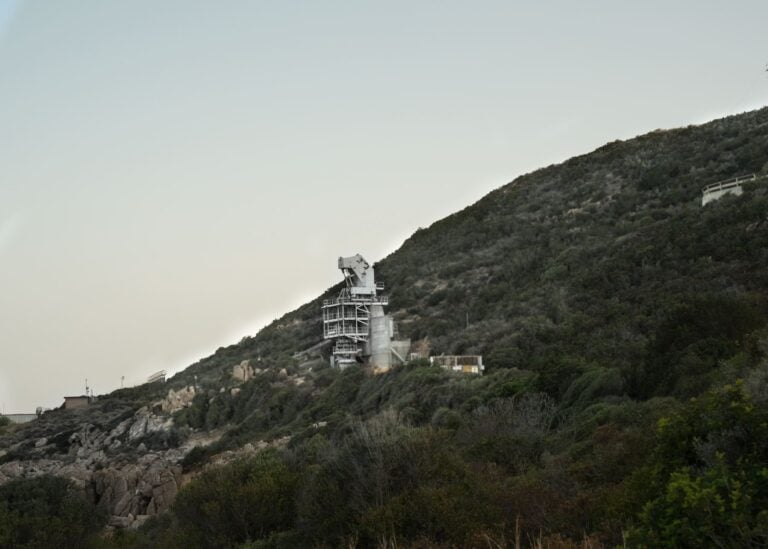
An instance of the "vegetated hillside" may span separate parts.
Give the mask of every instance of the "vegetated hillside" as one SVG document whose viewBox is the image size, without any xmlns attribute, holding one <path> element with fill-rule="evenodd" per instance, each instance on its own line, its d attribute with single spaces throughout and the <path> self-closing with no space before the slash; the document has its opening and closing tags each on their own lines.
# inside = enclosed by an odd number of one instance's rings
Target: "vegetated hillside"
<svg viewBox="0 0 768 549">
<path fill-rule="evenodd" d="M 768 179 L 749 185 L 741 197 L 728 196 L 702 209 L 699 188 L 714 181 L 748 173 L 768 174 L 768 108 L 695 127 L 650 133 L 520 177 L 467 208 L 418 232 L 376 266 L 378 279 L 386 283 L 401 332 L 432 353 L 483 353 L 488 369 L 482 378 L 447 373 L 421 360 L 376 377 L 357 367 L 341 372 L 329 368 L 321 342 L 320 299 L 338 293 L 338 286 L 259 332 L 191 366 L 167 383 L 117 391 L 101 401 L 110 410 L 136 409 L 186 385 L 196 385 L 192 404 L 173 412 L 173 437 L 119 430 L 121 445 L 103 450 L 108 459 L 127 459 L 125 447 L 170 448 L 165 456 L 182 454 L 185 474 L 198 477 L 181 490 L 169 510 L 133 533 L 122 533 L 112 542 L 126 547 L 382 547 L 631 546 L 760 546 L 768 543 L 768 221 Z M 4 459 L 58 452 L 29 438 L 46 436 L 42 425 L 29 437 L 15 430 Z M 12 505 L 0 506 L 0 546 L 5 524 L 29 526 Z M 245 360 L 257 371 L 245 381 L 233 379 L 233 368 Z M 216 468 L 228 451 L 251 457 Z M 208 431 L 213 443 L 195 447 L 189 440 Z M 156 425 L 167 419 L 152 406 Z M 11 483 L 9 494 L 30 493 Z M 256 453 L 250 445 L 273 447 Z M 338 250 L 342 256 L 365 250 Z"/>
<path fill-rule="evenodd" d="M 414 234 L 401 248 L 376 265 L 377 279 L 385 281 L 402 335 L 430 342 L 432 353 L 482 353 L 490 370 L 515 367 L 537 372 L 543 389 L 557 396 L 583 371 L 592 368 L 616 369 L 622 387 L 616 391 L 643 398 L 656 394 L 692 395 L 711 382 L 709 365 L 677 372 L 666 367 L 695 334 L 675 332 L 683 321 L 696 319 L 694 331 L 704 338 L 723 333 L 734 337 L 762 321 L 768 277 L 768 226 L 765 203 L 768 185 L 756 183 L 742 198 L 727 197 L 704 209 L 700 205 L 700 188 L 706 184 L 737 175 L 768 172 L 768 108 L 695 127 L 651 133 L 625 142 L 613 142 L 591 153 L 521 177 L 495 191 L 473 205 Z M 266 363 L 290 367 L 292 354 L 321 341 L 320 300 L 339 291 L 334 287 L 323 296 L 282 317 L 256 335 L 222 350 L 184 371 L 176 381 L 188 382 L 191 375 L 218 377 L 220 371 L 243 359 L 261 357 Z M 658 371 L 637 371 L 652 362 Z M 341 256 L 359 250 L 339 250 Z"/>
<path fill-rule="evenodd" d="M 418 364 L 376 378 L 358 370 L 340 373 L 324 368 L 324 358 L 293 355 L 321 341 L 319 301 L 339 291 L 337 287 L 250 337 L 199 362 L 172 381 L 179 386 L 197 375 L 215 388 L 176 419 L 196 428 L 232 427 L 208 454 L 253 440 L 289 436 L 300 476 L 299 501 L 320 507 L 324 497 L 305 471 L 330 467 L 337 511 L 324 518 L 299 507 L 279 529 L 333 544 L 344 538 L 417 540 L 417 532 L 436 543 L 475 544 L 478 536 L 508 537 L 516 520 L 524 532 L 616 543 L 633 527 L 635 538 L 649 544 L 698 539 L 705 544 L 729 539 L 737 511 L 717 513 L 688 502 L 655 499 L 691 470 L 735 469 L 695 478 L 702 501 L 714 497 L 740 509 L 742 543 L 768 539 L 764 515 L 758 521 L 754 503 L 768 497 L 764 486 L 756 489 L 749 468 L 766 458 L 766 444 L 744 426 L 730 433 L 733 421 L 752 425 L 765 410 L 768 300 L 768 181 L 749 185 L 741 197 L 728 196 L 703 209 L 699 204 L 702 185 L 751 172 L 768 176 L 768 108 L 695 127 L 655 132 L 624 142 L 613 142 L 590 153 L 521 177 L 465 209 L 414 234 L 401 248 L 376 265 L 377 279 L 385 281 L 401 331 L 435 353 L 482 353 L 489 370 L 483 379 L 460 379 Z M 376 486 L 334 469 L 354 463 L 369 475 L 376 466 L 355 452 L 371 451 L 367 428 L 379 429 L 390 462 Z M 416 467 L 416 479 L 399 486 L 403 456 L 386 445 L 411 440 L 423 454 L 449 461 L 436 470 Z M 272 371 L 246 384 L 236 398 L 212 392 L 229 379 L 232 366 L 247 358 Z M 412 509 L 404 500 L 447 497 L 442 517 Z M 721 487 L 730 474 L 754 489 L 741 503 Z M 713 416 L 702 423 L 683 404 L 691 397 L 702 395 Z M 665 439 L 654 427 L 658 418 L 677 417 L 674 424 L 679 440 Z M 719 407 L 725 402 L 760 407 L 737 421 Z M 357 501 L 343 484 L 361 482 L 370 501 Z M 304 377 L 305 385 L 280 382 L 279 370 Z M 689 529 L 663 531 L 665 522 L 689 521 Z M 463 515 L 464 505 L 477 505 L 487 516 Z M 331 458 L 311 445 L 342 446 Z M 204 451 L 188 455 L 187 466 L 206 460 Z M 441 475 L 466 478 L 461 489 Z M 446 521 L 468 521 L 449 533 Z M 727 386 L 727 396 L 706 391 Z M 419 530 L 415 516 L 433 527 Z M 380 419 L 390 409 L 398 418 Z"/>
</svg>

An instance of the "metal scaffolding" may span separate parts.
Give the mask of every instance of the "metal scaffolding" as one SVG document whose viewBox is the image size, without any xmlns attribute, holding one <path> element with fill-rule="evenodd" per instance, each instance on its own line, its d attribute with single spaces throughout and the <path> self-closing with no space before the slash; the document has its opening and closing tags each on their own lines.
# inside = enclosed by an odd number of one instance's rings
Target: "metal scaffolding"
<svg viewBox="0 0 768 549">
<path fill-rule="evenodd" d="M 377 306 L 382 307 L 388 303 L 388 298 L 378 295 L 384 285 L 375 283 L 373 269 L 360 254 L 348 258 L 340 257 L 337 264 L 344 275 L 345 285 L 337 298 L 324 300 L 322 307 L 324 339 L 334 340 L 333 355 L 333 364 L 342 368 L 363 361 L 362 356 L 371 334 L 371 326 L 372 309 Z"/>
</svg>

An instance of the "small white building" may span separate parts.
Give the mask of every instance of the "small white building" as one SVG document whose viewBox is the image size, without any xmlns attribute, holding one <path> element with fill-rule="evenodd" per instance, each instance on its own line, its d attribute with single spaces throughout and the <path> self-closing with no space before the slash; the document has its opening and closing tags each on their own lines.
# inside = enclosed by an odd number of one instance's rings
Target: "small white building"
<svg viewBox="0 0 768 549">
<path fill-rule="evenodd" d="M 484 368 L 481 355 L 443 355 L 439 356 L 430 357 L 430 363 L 441 367 L 446 370 L 461 373 L 482 375 Z"/>
</svg>

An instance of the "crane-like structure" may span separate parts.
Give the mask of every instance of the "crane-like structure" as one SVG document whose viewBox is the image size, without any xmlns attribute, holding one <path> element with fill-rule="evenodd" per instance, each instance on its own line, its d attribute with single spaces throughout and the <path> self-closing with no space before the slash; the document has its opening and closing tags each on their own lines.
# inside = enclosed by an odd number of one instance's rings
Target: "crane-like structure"
<svg viewBox="0 0 768 549">
<path fill-rule="evenodd" d="M 370 265 L 359 253 L 351 257 L 340 257 L 338 260 L 338 268 L 342 271 L 346 284 L 346 289 L 349 295 L 359 298 L 364 298 L 375 297 L 378 290 L 383 290 L 383 284 L 375 285 L 374 270 Z"/>
<path fill-rule="evenodd" d="M 384 288 L 383 284 L 375 282 L 374 268 L 359 254 L 349 257 L 339 257 L 337 266 L 342 272 L 345 283 L 337 298 L 324 300 L 322 307 L 324 339 L 334 341 L 331 359 L 332 365 L 343 368 L 360 363 L 368 363 L 381 370 L 389 369 L 392 364 L 394 354 L 395 359 L 404 362 L 403 355 L 407 354 L 411 342 L 393 340 L 395 333 L 394 323 L 391 317 L 384 314 L 384 308 L 388 303 L 388 298 L 380 293 Z"/>
</svg>

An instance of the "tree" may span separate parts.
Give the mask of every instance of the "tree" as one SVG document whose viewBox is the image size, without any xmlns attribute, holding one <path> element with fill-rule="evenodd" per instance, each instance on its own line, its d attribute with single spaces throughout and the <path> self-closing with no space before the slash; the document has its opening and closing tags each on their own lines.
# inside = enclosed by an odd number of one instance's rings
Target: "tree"
<svg viewBox="0 0 768 549">
<path fill-rule="evenodd" d="M 253 458 L 239 461 L 206 472 L 180 491 L 172 507 L 172 512 L 176 518 L 179 535 L 193 547 L 226 547 L 236 544 L 265 538 L 274 533 L 291 529 L 294 523 L 297 476 L 282 460 L 275 451 L 263 451 Z"/>
<path fill-rule="evenodd" d="M 43 476 L 32 479 L 21 479 L 12 481 L 0 487 L 0 547 L 34 548 L 39 547 L 82 547 L 98 533 L 105 519 L 83 495 L 77 491 L 70 481 L 57 477 Z"/>
<path fill-rule="evenodd" d="M 700 399 L 695 399 L 677 416 L 663 420 L 659 424 L 659 442 L 650 465 L 645 471 L 651 496 L 640 512 L 638 525 L 631 534 L 632 540 L 642 545 L 693 547 L 711 546 L 726 547 L 749 547 L 764 546 L 768 541 L 768 407 L 754 404 L 742 389 L 741 382 L 712 392 Z"/>
</svg>

